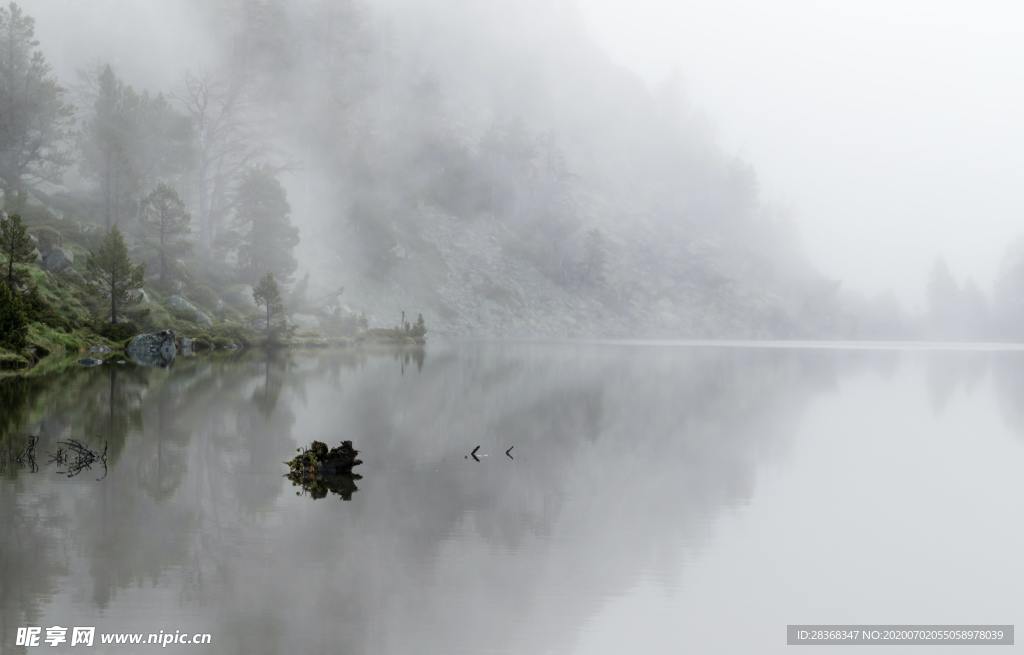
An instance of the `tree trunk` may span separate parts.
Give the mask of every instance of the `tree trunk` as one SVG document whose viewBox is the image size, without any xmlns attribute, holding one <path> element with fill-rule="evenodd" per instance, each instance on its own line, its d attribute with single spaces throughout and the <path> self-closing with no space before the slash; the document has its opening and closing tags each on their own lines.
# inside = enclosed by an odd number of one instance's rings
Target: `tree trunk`
<svg viewBox="0 0 1024 655">
<path fill-rule="evenodd" d="M 112 198 L 113 192 L 112 169 L 112 156 L 108 148 L 105 154 L 104 177 L 104 185 L 105 221 L 107 231 L 110 231 L 112 224 L 112 219 L 113 205 Z"/>
<path fill-rule="evenodd" d="M 166 242 L 164 222 L 163 216 L 161 216 L 160 231 L 160 274 L 159 278 L 161 286 L 165 287 L 167 282 L 166 275 L 166 247 L 165 242 Z"/>
<path fill-rule="evenodd" d="M 117 324 L 117 318 L 116 314 L 117 310 L 116 285 L 116 276 L 112 272 L 111 279 L 111 285 L 110 289 L 111 297 L 111 324 Z"/>
</svg>

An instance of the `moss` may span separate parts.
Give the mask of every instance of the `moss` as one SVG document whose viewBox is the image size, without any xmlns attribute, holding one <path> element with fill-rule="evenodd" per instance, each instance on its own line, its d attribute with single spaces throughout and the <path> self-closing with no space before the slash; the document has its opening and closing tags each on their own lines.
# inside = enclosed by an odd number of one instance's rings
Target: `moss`
<svg viewBox="0 0 1024 655">
<path fill-rule="evenodd" d="M 207 329 L 209 334 L 213 338 L 215 345 L 218 339 L 225 339 L 239 346 L 247 346 L 251 345 L 255 337 L 254 333 L 250 330 L 236 323 L 223 322 L 225 323 L 216 324 Z"/>
<path fill-rule="evenodd" d="M 362 340 L 374 343 L 381 343 L 407 345 L 421 345 L 425 343 L 425 339 L 421 336 L 415 336 L 408 331 L 396 328 L 394 329 L 376 328 L 365 331 L 362 336 Z"/>
<path fill-rule="evenodd" d="M 18 370 L 26 368 L 30 365 L 29 360 L 20 354 L 4 349 L 0 349 L 0 370 Z"/>
<path fill-rule="evenodd" d="M 28 340 L 31 345 L 45 349 L 49 354 L 66 355 L 75 354 L 83 352 L 93 345 L 105 345 L 115 349 L 119 347 L 117 343 L 96 334 L 90 330 L 82 328 L 69 332 L 65 332 L 40 323 L 33 323 L 29 325 Z"/>
<path fill-rule="evenodd" d="M 90 323 L 92 319 L 92 312 L 87 303 L 87 292 L 71 280 L 49 272 L 35 266 L 31 266 L 26 268 L 31 284 L 34 285 L 41 300 L 60 313 L 61 322 L 72 328 L 82 327 Z"/>
<path fill-rule="evenodd" d="M 212 344 L 214 348 L 219 349 L 228 349 L 238 345 L 231 339 L 227 337 L 220 336 L 212 337 Z"/>
</svg>

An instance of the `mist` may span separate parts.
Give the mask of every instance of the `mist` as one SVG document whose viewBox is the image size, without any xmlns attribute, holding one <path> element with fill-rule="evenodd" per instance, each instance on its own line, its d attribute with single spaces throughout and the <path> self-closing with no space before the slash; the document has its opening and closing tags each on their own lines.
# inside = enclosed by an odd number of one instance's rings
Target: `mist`
<svg viewBox="0 0 1024 655">
<path fill-rule="evenodd" d="M 1024 150 L 1021 9 L 1010 3 L 683 0 L 28 0 L 0 5 L 0 653 L 29 653 L 37 646 L 139 646 L 139 652 L 424 654 L 787 653 L 791 644 L 1011 645 L 1023 566 L 1024 530 L 1011 517 L 1024 496 L 1024 235 L 1017 152 Z"/>
<path fill-rule="evenodd" d="M 366 1 L 77 3 L 70 1 L 26 2 L 44 53 L 69 91 L 87 68 L 108 64 L 132 87 L 180 99 L 188 75 L 246 86 L 248 138 L 258 139 L 261 159 L 279 170 L 299 233 L 297 281 L 306 274 L 314 295 L 345 286 L 344 305 L 379 321 L 403 307 L 421 306 L 440 331 L 459 334 L 697 337 L 979 337 L 1015 335 L 1017 312 L 1000 308 L 1019 264 L 1007 246 L 1021 235 L 1016 222 L 1024 201 L 1014 192 L 1024 96 L 1011 65 L 1024 53 L 1012 27 L 1021 12 L 1013 3 L 990 3 L 971 13 L 957 3 L 859 4 L 855 7 L 805 1 L 778 4 L 593 0 L 511 3 Z M 936 270 L 947 266 L 959 292 L 983 296 L 987 314 L 998 315 L 983 326 L 955 327 L 941 321 L 928 293 Z M 186 179 L 179 190 L 193 208 L 198 202 Z M 70 169 L 63 182 L 74 188 L 76 172 Z"/>
<path fill-rule="evenodd" d="M 1020 120 L 1024 98 L 1015 64 L 1024 54 L 1017 27 L 1024 16 L 1017 2 L 987 2 L 970 6 L 955 2 L 843 3 L 790 0 L 768 4 L 744 1 L 663 3 L 655 1 L 580 0 L 589 28 L 613 59 L 653 84 L 674 73 L 682 76 L 690 93 L 711 118 L 724 147 L 750 161 L 757 169 L 765 196 L 790 208 L 810 257 L 819 270 L 850 288 L 870 294 L 892 291 L 910 307 L 925 308 L 926 276 L 936 257 L 944 257 L 963 279 L 972 278 L 988 292 L 998 276 L 1006 244 L 1020 237 L 1024 202 L 1016 191 L 1022 170 L 1015 154 L 1024 141 Z"/>
</svg>

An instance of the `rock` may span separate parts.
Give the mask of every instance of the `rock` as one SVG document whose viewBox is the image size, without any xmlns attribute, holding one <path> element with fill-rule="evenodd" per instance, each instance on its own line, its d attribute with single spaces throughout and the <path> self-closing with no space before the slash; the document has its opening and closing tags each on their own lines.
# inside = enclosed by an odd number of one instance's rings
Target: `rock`
<svg viewBox="0 0 1024 655">
<path fill-rule="evenodd" d="M 94 358 L 83 358 L 78 361 L 79 364 L 85 367 L 93 367 L 102 365 L 104 363 L 102 360 Z"/>
<path fill-rule="evenodd" d="M 136 363 L 147 366 L 159 366 L 164 367 L 173 362 L 177 353 L 175 334 L 170 330 L 165 330 L 160 332 L 137 335 L 130 340 L 125 350 L 126 354 Z"/>
<path fill-rule="evenodd" d="M 112 352 L 111 348 L 105 345 L 102 344 L 98 345 L 90 346 L 89 351 L 91 353 L 106 354 Z"/>
<path fill-rule="evenodd" d="M 213 322 L 211 318 L 206 314 L 181 295 L 176 294 L 169 297 L 166 302 L 170 308 L 179 313 L 186 316 L 195 322 L 206 327 L 212 326 Z"/>
<path fill-rule="evenodd" d="M 49 227 L 40 227 L 34 232 L 35 244 L 45 258 L 54 248 L 62 247 L 63 243 L 62 236 L 59 231 Z"/>
<path fill-rule="evenodd" d="M 288 477 L 295 485 L 300 486 L 314 498 L 323 498 L 330 492 L 341 495 L 344 500 L 350 500 L 352 493 L 358 490 L 354 482 L 362 477 L 351 470 L 363 462 L 357 458 L 358 452 L 353 447 L 351 441 L 345 441 L 338 447 L 329 450 L 324 442 L 314 441 L 308 449 L 302 451 L 288 463 L 289 469 Z"/>
<path fill-rule="evenodd" d="M 74 260 L 74 256 L 71 251 L 60 247 L 54 247 L 43 256 L 43 267 L 49 271 L 58 272 L 63 271 L 72 267 Z"/>
</svg>

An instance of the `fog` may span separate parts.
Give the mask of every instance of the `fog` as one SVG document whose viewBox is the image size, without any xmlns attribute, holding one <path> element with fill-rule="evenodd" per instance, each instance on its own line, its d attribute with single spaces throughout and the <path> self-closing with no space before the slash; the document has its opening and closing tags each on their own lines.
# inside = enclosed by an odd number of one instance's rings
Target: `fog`
<svg viewBox="0 0 1024 655">
<path fill-rule="evenodd" d="M 181 101 L 188 76 L 245 86 L 247 133 L 260 163 L 274 167 L 284 184 L 300 238 L 294 279 L 315 295 L 345 286 L 344 307 L 379 322 L 407 307 L 421 309 L 440 333 L 491 335 L 891 338 L 1016 338 L 1021 311 L 1001 302 L 1016 295 L 1020 259 L 1006 249 L 1024 232 L 1016 225 L 1024 204 L 1016 189 L 1024 91 L 1014 67 L 1024 49 L 1012 30 L 1023 11 L 1008 2 L 968 8 L 956 3 L 829 3 L 795 0 L 780 3 L 587 0 L 556 2 L 358 0 L 350 2 L 244 0 L 123 2 L 25 1 L 43 51 L 85 122 L 90 105 L 79 92 L 83 72 L 109 63 L 126 84 Z M 211 244 L 230 217 L 229 202 L 208 201 L 187 171 L 176 184 Z M 930 292 L 949 270 L 954 309 L 937 307 Z M 73 166 L 61 183 L 88 189 Z"/>
<path fill-rule="evenodd" d="M 722 142 L 756 166 L 765 195 L 791 207 L 807 250 L 817 267 L 851 287 L 874 294 L 892 289 L 906 302 L 923 307 L 927 272 L 934 258 L 942 255 L 963 277 L 971 276 L 986 288 L 993 283 L 1007 242 L 1021 236 L 1024 199 L 1018 191 L 1022 170 L 1017 154 L 1024 143 L 1024 88 L 1017 65 L 1024 55 L 1019 27 L 1024 16 L 1020 3 L 991 1 L 975 3 L 918 0 L 896 3 L 874 0 L 852 3 L 793 0 L 765 3 L 748 0 L 666 2 L 655 0 L 579 0 L 590 29 L 615 60 L 655 83 L 678 71 L 695 101 L 712 117 Z"/>
</svg>

